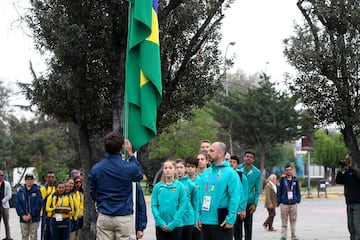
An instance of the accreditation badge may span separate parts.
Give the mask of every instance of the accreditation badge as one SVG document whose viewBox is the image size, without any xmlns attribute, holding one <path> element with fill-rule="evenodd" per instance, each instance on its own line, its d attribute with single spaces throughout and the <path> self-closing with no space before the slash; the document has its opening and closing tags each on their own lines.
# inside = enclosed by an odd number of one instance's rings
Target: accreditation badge
<svg viewBox="0 0 360 240">
<path fill-rule="evenodd" d="M 292 200 L 293 198 L 293 192 L 292 191 L 288 191 L 287 194 L 288 200 Z"/>
<path fill-rule="evenodd" d="M 62 215 L 61 213 L 56 213 L 56 221 L 62 221 L 63 220 Z"/>
<path fill-rule="evenodd" d="M 211 200 L 211 196 L 204 196 L 203 201 L 202 210 L 205 211 L 209 211 L 210 209 Z"/>
</svg>

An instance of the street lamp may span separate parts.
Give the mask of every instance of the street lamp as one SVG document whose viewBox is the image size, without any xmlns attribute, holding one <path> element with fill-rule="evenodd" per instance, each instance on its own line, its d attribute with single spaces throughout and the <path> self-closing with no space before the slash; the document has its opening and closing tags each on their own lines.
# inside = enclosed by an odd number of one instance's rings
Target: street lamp
<svg viewBox="0 0 360 240">
<path fill-rule="evenodd" d="M 227 97 L 228 95 L 228 89 L 229 85 L 228 87 L 229 83 L 228 85 L 227 75 L 226 70 L 227 72 L 227 60 L 226 56 L 227 58 L 227 53 L 229 46 L 234 46 L 235 44 L 235 42 L 229 42 L 227 46 L 226 47 L 224 58 L 224 72 L 225 88 L 225 92 Z"/>
<path fill-rule="evenodd" d="M 228 92 L 229 84 L 227 77 L 227 53 L 229 46 L 234 46 L 235 44 L 235 42 L 229 42 L 227 46 L 226 47 L 224 59 L 224 74 L 225 88 L 225 92 L 226 96 L 228 96 Z M 230 152 L 231 156 L 233 154 L 232 139 L 232 124 L 233 120 L 231 120 L 231 122 L 229 124 L 228 132 L 229 140 Z"/>
</svg>

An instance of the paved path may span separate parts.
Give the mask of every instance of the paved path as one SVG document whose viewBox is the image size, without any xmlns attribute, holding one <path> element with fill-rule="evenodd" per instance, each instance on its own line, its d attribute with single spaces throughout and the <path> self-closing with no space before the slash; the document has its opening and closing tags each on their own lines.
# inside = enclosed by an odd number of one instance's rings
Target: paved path
<svg viewBox="0 0 360 240">
<path fill-rule="evenodd" d="M 349 239 L 349 234 L 347 228 L 346 209 L 345 200 L 343 196 L 343 186 L 340 185 L 336 186 L 331 186 L 327 188 L 327 199 L 322 191 L 320 194 L 320 198 L 317 198 L 317 192 L 311 192 L 311 198 L 307 198 L 307 192 L 303 193 L 303 200 L 298 206 L 297 236 L 302 240 L 344 240 Z M 274 228 L 278 230 L 274 232 L 268 232 L 263 229 L 262 225 L 267 216 L 267 212 L 263 205 L 263 196 L 261 196 L 258 208 L 254 215 L 253 224 L 253 240 L 279 240 L 281 227 L 280 212 L 279 208 L 276 209 L 276 216 L 274 220 Z M 150 197 L 146 196 L 148 204 L 147 206 L 148 216 L 148 225 L 143 240 L 155 240 L 155 230 L 153 217 L 151 212 Z M 288 240 L 290 235 L 290 230 L 288 227 Z"/>
<path fill-rule="evenodd" d="M 350 239 L 346 225 L 346 218 L 345 201 L 343 197 L 338 197 L 336 198 L 320 198 L 304 199 L 298 206 L 297 236 L 302 240 L 343 240 Z M 253 224 L 253 240 L 279 240 L 280 238 L 281 221 L 279 216 L 280 212 L 279 208 L 276 209 L 276 216 L 274 220 L 274 228 L 278 230 L 274 232 L 268 232 L 263 229 L 262 224 L 267 216 L 267 211 L 263 206 L 263 202 L 260 202 L 257 210 L 254 215 Z M 154 222 L 149 204 L 148 205 L 148 225 L 143 240 L 155 240 L 155 233 Z M 290 235 L 290 230 L 288 227 L 288 240 Z"/>
<path fill-rule="evenodd" d="M 339 186 L 328 188 L 328 198 L 324 198 L 324 194 L 320 195 L 320 198 L 317 198 L 317 192 L 311 194 L 315 197 L 313 198 L 304 199 L 298 206 L 298 213 L 297 234 L 301 240 L 343 240 L 350 239 L 346 225 L 346 210 L 344 198 L 342 194 L 343 188 Z M 276 240 L 280 239 L 280 231 L 281 225 L 279 216 L 281 211 L 277 208 L 274 223 L 274 228 L 279 230 L 275 232 L 267 232 L 262 228 L 262 224 L 267 215 L 267 212 L 263 205 L 262 199 L 254 216 L 253 227 L 253 240 Z M 21 235 L 19 219 L 14 208 L 10 208 L 10 217 L 11 235 L 14 240 L 21 240 Z M 143 240 L 155 240 L 155 231 L 154 222 L 149 201 L 150 196 L 146 196 L 147 201 L 148 221 L 148 225 Z M 5 237 L 3 222 L 0 225 L 0 240 Z"/>
</svg>

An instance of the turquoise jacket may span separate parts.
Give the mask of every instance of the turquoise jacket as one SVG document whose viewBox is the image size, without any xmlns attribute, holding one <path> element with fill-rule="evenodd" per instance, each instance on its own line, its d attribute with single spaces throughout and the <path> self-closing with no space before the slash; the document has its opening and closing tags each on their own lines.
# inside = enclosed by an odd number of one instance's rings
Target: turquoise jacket
<svg viewBox="0 0 360 240">
<path fill-rule="evenodd" d="M 195 223 L 195 218 L 198 205 L 198 199 L 197 192 L 195 186 L 195 184 L 190 180 L 188 176 L 185 176 L 179 179 L 179 180 L 184 186 L 185 191 L 187 196 L 186 204 L 186 208 L 182 219 L 183 221 L 183 226 L 194 225 Z"/>
<path fill-rule="evenodd" d="M 153 189 L 151 201 L 152 212 L 155 220 L 155 226 L 163 228 L 161 227 L 167 226 L 170 232 L 177 227 L 183 226 L 182 218 L 185 212 L 186 204 L 187 199 L 183 184 L 181 184 L 178 180 L 174 180 L 174 182 L 169 185 L 162 181 L 156 184 Z"/>
<path fill-rule="evenodd" d="M 247 177 L 248 183 L 248 197 L 247 204 L 253 204 L 257 206 L 258 204 L 259 197 L 261 192 L 261 179 L 260 170 L 253 165 L 252 164 L 252 169 L 250 170 L 244 167 L 244 164 L 240 164 L 238 167 L 239 170 L 243 172 L 243 174 Z"/>
<path fill-rule="evenodd" d="M 225 161 L 217 165 L 212 165 L 203 172 L 200 182 L 199 189 L 199 197 L 201 200 L 199 206 L 199 220 L 202 224 L 213 225 L 219 225 L 218 218 L 218 208 L 228 208 L 228 213 L 225 219 L 226 222 L 230 224 L 234 224 L 236 220 L 236 215 L 238 210 L 240 199 L 240 181 L 237 173 L 232 169 L 227 161 Z M 207 198 L 211 197 L 210 206 L 208 210 L 203 210 L 204 204 L 204 199 L 205 195 Z"/>
<path fill-rule="evenodd" d="M 242 193 L 240 195 L 240 200 L 239 205 L 238 212 L 246 211 L 246 208 L 248 196 L 248 181 L 246 175 L 241 172 L 242 176 L 240 180 L 240 175 L 239 176 L 241 189 Z M 240 174 L 240 171 L 241 170 L 237 169 L 237 173 Z"/>
<path fill-rule="evenodd" d="M 199 186 L 201 178 L 201 177 L 202 176 L 198 175 L 197 174 L 195 179 L 189 179 L 194 183 L 197 199 L 197 205 L 194 212 L 194 218 L 195 220 L 194 227 L 196 227 L 196 222 L 199 218 L 199 205 L 201 201 L 200 197 L 199 196 Z"/>
</svg>

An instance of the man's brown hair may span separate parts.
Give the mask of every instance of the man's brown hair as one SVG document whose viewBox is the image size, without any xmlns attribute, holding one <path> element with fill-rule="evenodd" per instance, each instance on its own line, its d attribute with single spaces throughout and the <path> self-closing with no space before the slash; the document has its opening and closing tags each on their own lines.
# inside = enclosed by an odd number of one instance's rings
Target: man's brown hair
<svg viewBox="0 0 360 240">
<path fill-rule="evenodd" d="M 116 154 L 121 152 L 124 142 L 124 139 L 121 133 L 117 131 L 113 131 L 106 135 L 104 143 L 105 149 L 107 153 L 112 154 Z"/>
</svg>

